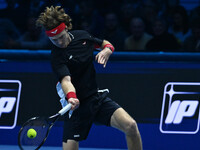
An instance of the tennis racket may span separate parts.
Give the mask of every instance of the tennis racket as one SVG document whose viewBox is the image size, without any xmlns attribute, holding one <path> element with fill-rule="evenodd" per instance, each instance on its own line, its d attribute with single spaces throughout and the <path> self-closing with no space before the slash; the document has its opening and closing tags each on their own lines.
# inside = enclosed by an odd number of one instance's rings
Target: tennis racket
<svg viewBox="0 0 200 150">
<path fill-rule="evenodd" d="M 24 124 L 21 128 L 18 135 L 18 144 L 21 150 L 37 150 L 43 145 L 46 140 L 51 129 L 55 123 L 59 118 L 61 116 L 65 114 L 65 113 L 71 109 L 71 104 L 69 103 L 59 111 L 59 112 L 52 116 L 46 118 L 44 117 L 34 117 L 30 119 L 26 122 Z M 27 135 L 27 133 L 29 129 L 33 129 L 35 130 L 37 134 L 36 137 L 32 138 L 29 138 Z"/>
</svg>

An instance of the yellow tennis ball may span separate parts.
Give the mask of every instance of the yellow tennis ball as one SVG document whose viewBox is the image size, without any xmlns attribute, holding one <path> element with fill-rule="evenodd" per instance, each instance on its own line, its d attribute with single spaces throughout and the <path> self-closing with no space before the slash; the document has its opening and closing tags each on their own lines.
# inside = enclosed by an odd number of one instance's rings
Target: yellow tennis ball
<svg viewBox="0 0 200 150">
<path fill-rule="evenodd" d="M 32 139 L 36 137 L 37 136 L 37 132 L 32 128 L 28 130 L 27 133 L 28 138 L 31 138 Z"/>
</svg>

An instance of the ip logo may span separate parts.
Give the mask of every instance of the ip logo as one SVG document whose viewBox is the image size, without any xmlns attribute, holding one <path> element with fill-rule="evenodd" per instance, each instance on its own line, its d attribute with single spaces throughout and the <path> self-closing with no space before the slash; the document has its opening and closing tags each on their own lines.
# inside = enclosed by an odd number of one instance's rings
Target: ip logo
<svg viewBox="0 0 200 150">
<path fill-rule="evenodd" d="M 165 85 L 163 97 L 163 101 L 161 114 L 160 125 L 160 130 L 162 133 L 166 133 L 187 134 L 195 134 L 199 131 L 200 113 L 200 83 L 177 82 L 176 82 L 170 82 Z"/>
<path fill-rule="evenodd" d="M 21 88 L 21 82 L 17 80 L 0 80 L 0 129 L 12 129 L 16 126 L 18 113 L 19 104 L 20 100 Z"/>
</svg>

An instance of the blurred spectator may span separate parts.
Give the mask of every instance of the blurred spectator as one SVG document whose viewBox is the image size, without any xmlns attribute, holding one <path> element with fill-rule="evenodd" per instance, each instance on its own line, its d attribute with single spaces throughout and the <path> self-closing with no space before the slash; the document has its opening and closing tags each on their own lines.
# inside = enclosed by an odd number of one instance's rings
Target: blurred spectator
<svg viewBox="0 0 200 150">
<path fill-rule="evenodd" d="M 123 3 L 121 7 L 120 11 L 121 9 L 120 18 L 120 23 L 122 28 L 125 32 L 129 33 L 129 27 L 131 20 L 133 17 L 135 13 L 135 11 L 134 7 L 132 3 L 124 3 L 124 5 Z"/>
<path fill-rule="evenodd" d="M 126 37 L 126 36 L 125 32 L 120 29 L 118 19 L 116 14 L 111 12 L 111 13 L 106 14 L 105 19 L 105 28 L 100 36 L 103 39 L 105 39 L 111 42 L 114 46 L 117 52 L 118 51 L 123 51 L 124 45 L 124 40 Z"/>
<path fill-rule="evenodd" d="M 156 18 L 158 15 L 158 9 L 156 4 L 155 1 L 151 0 L 143 0 L 143 4 L 141 6 L 140 10 L 141 16 L 143 19 L 145 24 L 147 25 L 145 31 L 150 34 L 153 34 L 152 27 L 153 22 Z"/>
<path fill-rule="evenodd" d="M 99 14 L 98 10 L 96 10 L 94 6 L 94 2 L 90 0 L 84 0 L 79 3 L 79 13 L 75 15 L 78 15 L 76 16 L 75 17 L 74 22 L 73 24 L 76 29 L 80 29 L 81 28 L 80 26 L 82 21 L 85 21 L 89 23 L 89 25 L 88 29 L 91 34 L 95 36 L 100 36 L 98 35 L 102 32 L 103 28 L 102 23 L 104 21 L 103 17 Z"/>
<path fill-rule="evenodd" d="M 169 11 L 170 10 L 179 5 L 180 4 L 180 0 L 164 0 L 165 5 L 166 3 L 166 7 Z"/>
<path fill-rule="evenodd" d="M 153 25 L 153 27 L 154 37 L 147 43 L 146 48 L 149 51 L 168 51 L 173 52 L 178 51 L 180 50 L 180 46 L 178 42 L 175 37 L 171 34 L 168 33 L 167 29 L 167 25 L 164 19 L 157 18 L 159 19 L 156 19 Z"/>
<path fill-rule="evenodd" d="M 131 36 L 127 37 L 125 40 L 125 48 L 123 48 L 127 51 L 134 50 L 145 50 L 146 43 L 151 39 L 152 39 L 152 36 L 146 33 L 145 32 L 145 25 L 142 19 L 138 17 L 134 17 L 136 18 L 133 18 L 130 24 L 130 26 Z"/>
<path fill-rule="evenodd" d="M 7 45 L 7 41 L 13 40 L 17 40 L 15 39 L 19 38 L 20 34 L 18 30 L 12 22 L 8 19 L 2 19 L 1 17 L 0 22 L 0 47 L 1 49 L 7 47 L 9 47 L 9 45 Z"/>
<path fill-rule="evenodd" d="M 91 32 L 90 25 L 90 24 L 87 20 L 83 20 L 81 21 L 79 27 L 80 25 L 79 29 L 84 30 L 88 32 Z"/>
<path fill-rule="evenodd" d="M 39 16 L 39 15 L 44 8 L 45 10 L 45 4 L 46 4 L 44 0 L 31 0 L 30 3 L 29 16 L 35 16 L 35 17 Z"/>
<path fill-rule="evenodd" d="M 27 22 L 27 31 L 17 40 L 16 41 L 12 40 L 8 41 L 8 46 L 9 44 L 10 48 L 14 48 L 29 49 L 48 49 L 50 44 L 48 37 L 44 34 L 46 33 L 42 31 L 41 28 L 36 28 L 35 24 L 36 20 L 36 18 L 32 17 L 30 17 Z"/>
<path fill-rule="evenodd" d="M 193 19 L 191 22 L 192 35 L 191 35 L 185 39 L 184 43 L 183 44 L 183 49 L 184 51 L 193 52 L 191 51 L 196 52 L 200 52 L 200 17 Z"/>
<path fill-rule="evenodd" d="M 6 0 L 7 4 L 7 7 L 3 9 L 0 10 L 0 18 L 6 18 L 11 20 L 21 33 L 25 31 L 24 26 L 25 22 L 26 23 L 30 9 L 30 1 L 28 0 Z"/>
<path fill-rule="evenodd" d="M 163 14 L 160 15 L 165 18 L 170 25 L 171 23 L 173 19 L 172 20 L 173 17 L 172 16 L 174 8 L 180 5 L 180 0 L 162 0 L 164 5 L 163 6 L 162 10 L 163 8 Z"/>
<path fill-rule="evenodd" d="M 195 7 L 195 8 L 191 10 L 189 17 L 190 22 L 191 21 L 196 18 L 200 17 L 200 6 L 199 6 Z"/>
<path fill-rule="evenodd" d="M 69 15 L 71 18 L 74 18 L 77 12 L 76 13 L 77 10 L 75 9 L 79 6 L 78 5 L 76 0 L 58 0 L 56 1 L 60 2 L 61 5 Z M 53 1 L 48 1 L 51 2 L 55 2 L 55 0 Z M 55 4 L 54 5 L 55 7 Z"/>
<path fill-rule="evenodd" d="M 172 24 L 170 26 L 168 31 L 175 36 L 181 45 L 182 45 L 182 44 L 186 37 L 190 35 L 191 33 L 191 31 L 189 29 L 189 24 L 188 15 L 186 9 L 182 6 L 176 6 L 175 8 L 174 6 L 173 16 L 172 14 L 173 19 Z"/>
<path fill-rule="evenodd" d="M 197 27 L 192 26 L 192 31 L 189 27 L 189 22 L 195 18 L 200 17 L 200 5 L 188 13 L 184 7 L 180 6 L 180 0 L 118 0 L 114 1 L 110 0 L 95 0 L 97 1 L 89 0 L 56 0 L 52 1 L 40 0 L 0 0 L 0 31 L 1 35 L 0 44 L 0 48 L 11 48 L 44 49 L 48 48 L 48 44 L 44 46 L 39 44 L 42 42 L 46 43 L 47 38 L 44 34 L 44 32 L 32 26 L 26 26 L 26 21 L 31 22 L 29 18 L 31 16 L 38 17 L 39 13 L 47 6 L 56 5 L 62 5 L 72 18 L 73 20 L 73 29 L 82 29 L 87 31 L 95 36 L 107 39 L 113 43 L 117 51 L 130 50 L 140 50 L 144 49 L 146 43 L 149 39 L 151 34 L 155 34 L 154 40 L 156 39 L 163 42 L 162 44 L 158 43 L 154 46 L 160 50 L 169 51 L 173 49 L 177 43 L 171 41 L 174 41 L 174 37 L 170 40 L 164 40 L 164 42 L 160 39 L 168 39 L 172 33 L 183 47 L 183 41 L 185 41 L 183 49 L 191 51 L 192 48 L 188 48 L 193 46 L 193 50 L 198 50 L 197 33 Z M 169 35 L 166 31 L 163 33 L 158 36 L 152 28 L 154 21 L 158 16 L 166 19 L 169 26 Z M 140 16 L 143 20 L 143 24 L 138 18 L 138 25 L 129 25 L 133 22 L 131 18 Z M 164 25 L 166 30 L 168 26 Z M 34 30 L 34 33 L 29 31 Z M 22 35 L 19 39 L 19 35 Z M 126 38 L 128 34 L 130 36 Z M 172 44 L 165 44 L 170 43 Z"/>
<path fill-rule="evenodd" d="M 120 12 L 119 9 L 123 4 L 124 2 L 124 0 L 114 0 L 116 1 L 110 0 L 96 0 L 94 1 L 95 3 L 96 10 L 97 8 L 101 14 L 104 15 L 105 15 L 110 12 L 114 12 L 116 13 Z"/>
<path fill-rule="evenodd" d="M 7 4 L 6 0 L 0 0 L 0 10 L 3 9 L 7 8 L 8 4 Z"/>
</svg>

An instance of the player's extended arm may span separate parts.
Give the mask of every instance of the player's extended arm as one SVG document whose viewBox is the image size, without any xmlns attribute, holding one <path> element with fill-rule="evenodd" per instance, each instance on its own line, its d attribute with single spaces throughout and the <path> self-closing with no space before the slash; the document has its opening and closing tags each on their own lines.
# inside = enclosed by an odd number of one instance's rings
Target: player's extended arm
<svg viewBox="0 0 200 150">
<path fill-rule="evenodd" d="M 109 41 L 105 40 L 104 40 L 101 46 L 102 51 L 101 51 L 97 54 L 95 58 L 96 60 L 99 64 L 103 64 L 104 69 L 105 68 L 108 60 L 110 56 L 114 51 L 114 47 L 113 46 Z"/>
<path fill-rule="evenodd" d="M 76 96 L 76 91 L 72 83 L 71 82 L 71 77 L 69 76 L 65 76 L 61 81 L 62 88 L 68 100 L 68 102 L 72 104 L 72 105 L 71 109 L 73 110 L 77 108 L 79 105 L 79 101 Z"/>
</svg>

